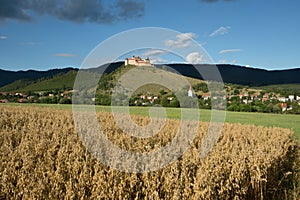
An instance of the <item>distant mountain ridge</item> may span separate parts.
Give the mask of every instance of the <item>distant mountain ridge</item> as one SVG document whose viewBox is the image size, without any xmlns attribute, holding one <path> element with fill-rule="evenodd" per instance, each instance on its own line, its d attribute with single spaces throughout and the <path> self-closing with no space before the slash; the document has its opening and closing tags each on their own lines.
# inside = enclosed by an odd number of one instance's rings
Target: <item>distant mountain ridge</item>
<svg viewBox="0 0 300 200">
<path fill-rule="evenodd" d="M 42 78 L 45 79 L 50 78 L 56 75 L 61 73 L 63 74 L 68 72 L 72 70 L 79 70 L 75 68 L 63 68 L 61 69 L 52 69 L 45 71 L 30 70 L 24 71 L 15 71 L 1 70 L 0 68 L 0 87 L 2 87 L 15 81 L 20 80 L 28 80 L 32 81 L 37 80 Z"/>
<path fill-rule="evenodd" d="M 300 84 L 300 68 L 281 70 L 267 70 L 227 64 L 218 64 L 217 67 L 222 77 L 224 83 L 228 83 L 251 86 L 260 86 L 278 84 Z M 51 82 L 54 88 L 73 85 L 76 75 L 77 68 L 64 68 L 62 69 L 53 69 L 46 71 L 37 71 L 33 70 L 23 71 L 14 71 L 0 70 L 0 91 L 13 91 L 27 87 L 28 88 L 39 88 L 39 83 L 41 83 L 41 89 L 46 88 L 45 85 Z M 198 73 L 197 69 L 200 71 L 207 71 L 213 65 L 203 64 L 192 65 L 190 64 L 166 64 L 164 65 L 154 65 L 158 68 L 163 68 L 166 66 L 172 71 L 176 71 L 185 76 L 198 79 L 203 79 L 202 75 Z M 104 73 L 108 74 L 123 66 L 124 62 L 116 62 L 114 63 L 108 64 L 98 67 L 93 68 L 88 70 L 93 72 L 102 74 Z M 214 75 L 213 75 L 207 79 L 210 80 L 214 80 Z M 56 84 L 53 82 L 58 82 L 61 84 Z M 68 72 L 73 71 L 71 74 Z M 33 87 L 32 84 L 36 84 Z"/>
<path fill-rule="evenodd" d="M 289 69 L 283 70 L 269 70 L 247 67 L 237 65 L 221 64 L 215 65 L 218 69 L 222 77 L 224 83 L 229 83 L 242 85 L 255 86 L 260 86 L 278 84 L 295 84 L 300 83 L 300 68 Z M 205 65 L 199 64 L 195 65 L 185 64 L 168 64 L 166 65 L 177 71 L 181 74 L 186 76 L 199 79 L 203 79 L 200 73 L 198 73 L 197 68 L 200 71 L 208 71 L 212 65 Z M 214 75 L 208 79 L 213 80 Z"/>
</svg>

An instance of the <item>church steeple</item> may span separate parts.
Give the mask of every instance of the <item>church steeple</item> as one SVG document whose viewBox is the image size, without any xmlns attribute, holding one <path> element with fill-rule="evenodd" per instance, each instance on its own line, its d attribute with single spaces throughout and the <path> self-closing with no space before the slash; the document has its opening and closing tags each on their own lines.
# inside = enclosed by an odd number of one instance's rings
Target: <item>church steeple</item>
<svg viewBox="0 0 300 200">
<path fill-rule="evenodd" d="M 193 93 L 191 83 L 190 85 L 190 89 L 189 87 L 188 95 L 189 97 L 193 97 Z"/>
</svg>

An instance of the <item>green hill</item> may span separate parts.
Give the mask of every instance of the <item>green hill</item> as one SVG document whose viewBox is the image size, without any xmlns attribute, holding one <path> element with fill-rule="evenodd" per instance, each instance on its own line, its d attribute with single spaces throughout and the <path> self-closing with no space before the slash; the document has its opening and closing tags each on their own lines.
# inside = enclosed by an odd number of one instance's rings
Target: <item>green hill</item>
<svg viewBox="0 0 300 200">
<path fill-rule="evenodd" d="M 47 90 L 64 89 L 69 89 L 73 88 L 74 83 L 77 73 L 77 71 L 69 71 L 69 72 L 65 74 L 61 74 L 57 75 L 50 79 L 39 81 L 38 81 L 35 83 L 29 85 L 24 88 L 23 87 L 23 91 L 43 91 Z"/>
<path fill-rule="evenodd" d="M 130 66 L 132 65 L 125 66 L 123 65 L 114 71 L 108 74 L 103 75 L 99 83 L 99 87 L 100 91 L 97 92 L 104 93 L 109 93 L 109 90 L 112 90 L 112 87 L 114 87 L 119 79 L 120 79 L 122 75 L 134 68 L 136 68 L 136 66 Z M 159 94 L 159 91 L 164 90 L 169 92 L 169 89 L 161 85 L 153 83 L 149 84 L 147 84 L 143 85 L 137 89 L 134 93 L 134 95 L 141 93 L 144 93 Z M 154 73 L 160 74 L 160 76 L 175 78 L 177 77 L 178 79 L 183 75 L 180 75 L 154 67 L 145 67 L 141 66 L 137 68 L 142 71 L 145 70 L 145 71 L 150 70 Z M 190 83 L 191 85 L 195 85 L 199 83 L 203 82 L 203 80 L 183 76 L 185 78 L 184 79 Z"/>
<path fill-rule="evenodd" d="M 17 80 L 11 83 L 0 88 L 0 91 L 10 92 L 11 91 L 19 91 L 21 90 L 28 85 L 32 84 L 34 82 L 28 79 L 19 79 L 21 80 Z"/>
<path fill-rule="evenodd" d="M 40 91 L 44 91 L 60 89 L 69 89 L 73 88 L 74 81 L 76 77 L 78 71 L 72 70 L 70 72 L 58 74 L 52 77 L 53 78 L 43 79 L 39 79 L 35 81 L 25 80 L 18 80 L 12 83 L 0 88 L 0 91 L 10 91 L 19 92 Z"/>
<path fill-rule="evenodd" d="M 260 69 L 241 67 L 243 66 L 223 65 L 217 65 L 224 82 L 234 84 L 245 85 L 259 89 L 268 90 L 274 90 L 287 95 L 290 93 L 299 93 L 299 79 L 300 69 L 280 70 L 269 71 Z M 64 69 L 57 69 L 45 71 L 36 71 L 32 70 L 16 72 L 0 70 L 0 91 L 7 92 L 11 91 L 18 92 L 39 91 L 43 91 L 59 89 L 69 89 L 73 88 L 73 85 L 78 69 L 70 68 L 66 68 Z M 124 62 L 116 62 L 87 70 L 88 72 L 106 74 L 102 76 L 104 82 L 103 84 L 99 83 L 100 89 L 104 91 L 112 87 L 122 74 L 126 73 L 132 67 L 128 66 L 124 66 Z M 202 78 L 201 76 L 194 67 L 195 67 L 201 71 L 205 71 L 209 69 L 210 65 L 198 65 L 194 66 L 186 64 L 168 64 L 167 66 L 183 75 L 193 85 L 197 84 Z M 152 84 L 152 85 L 141 87 L 137 92 L 141 93 L 147 91 L 151 93 L 163 89 L 161 86 L 156 86 Z M 213 73 L 211 77 L 207 77 L 208 80 L 214 80 Z M 157 65 L 156 68 L 163 68 L 165 65 Z"/>
<path fill-rule="evenodd" d="M 26 71 L 13 71 L 1 70 L 0 68 L 0 87 L 10 84 L 18 80 L 26 80 L 35 81 L 39 79 L 46 79 L 51 78 L 58 74 L 66 73 L 72 70 L 78 70 L 74 68 L 64 68 L 62 69 L 52 69 L 45 71 L 28 70 Z"/>
</svg>

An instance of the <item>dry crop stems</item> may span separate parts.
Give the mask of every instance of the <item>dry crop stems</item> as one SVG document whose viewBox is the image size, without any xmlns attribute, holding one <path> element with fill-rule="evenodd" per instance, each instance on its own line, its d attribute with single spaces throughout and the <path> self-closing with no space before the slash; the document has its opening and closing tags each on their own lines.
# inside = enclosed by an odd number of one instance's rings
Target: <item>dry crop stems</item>
<svg viewBox="0 0 300 200">
<path fill-rule="evenodd" d="M 200 159 L 198 153 L 202 138 L 206 133 L 209 124 L 201 122 L 198 133 L 191 146 L 177 161 L 158 171 L 140 174 L 122 172 L 110 168 L 95 159 L 86 149 L 75 132 L 71 111 L 58 111 L 42 108 L 28 107 L 24 108 L 18 107 L 0 106 L 0 197 L 4 199 L 156 199 L 285 199 L 298 198 L 293 191 L 295 173 L 293 168 L 297 157 L 295 144 L 291 140 L 292 132 L 288 129 L 260 127 L 251 125 L 225 124 L 221 137 L 212 151 L 205 159 Z M 112 113 L 98 113 L 99 120 L 108 138 L 116 145 L 129 151 L 144 152 L 154 151 L 172 140 L 179 124 L 177 120 L 168 120 L 161 132 L 151 138 L 139 139 L 129 136 L 121 131 L 113 122 Z M 149 123 L 149 118 L 133 116 L 133 119 L 141 125 Z"/>
</svg>

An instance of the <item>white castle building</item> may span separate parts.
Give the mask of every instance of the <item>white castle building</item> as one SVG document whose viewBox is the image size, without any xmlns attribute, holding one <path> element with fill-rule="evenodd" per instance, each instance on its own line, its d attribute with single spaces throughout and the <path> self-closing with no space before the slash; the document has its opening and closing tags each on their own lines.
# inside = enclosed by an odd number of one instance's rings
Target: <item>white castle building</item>
<svg viewBox="0 0 300 200">
<path fill-rule="evenodd" d="M 125 61 L 125 66 L 129 65 L 142 66 L 151 66 L 150 60 L 149 58 L 143 59 L 142 58 L 138 56 L 138 57 L 133 56 L 130 58 L 126 58 Z"/>
</svg>

